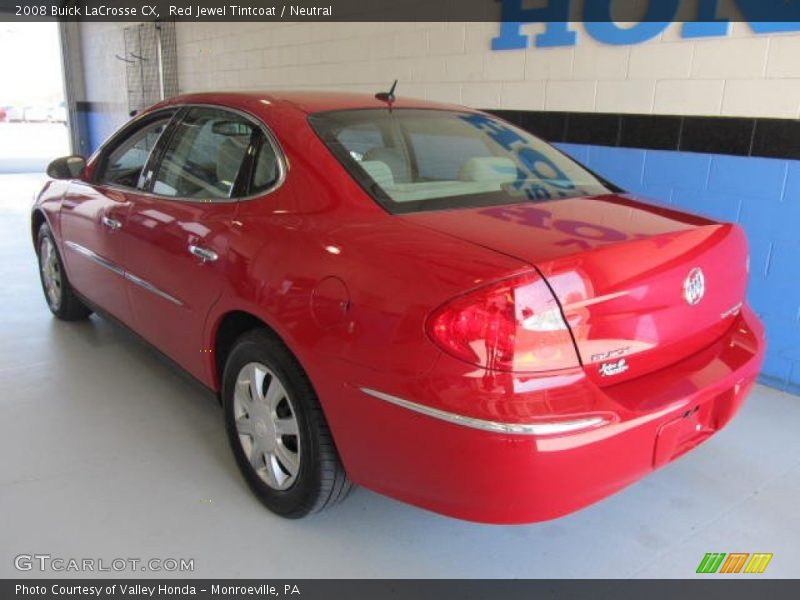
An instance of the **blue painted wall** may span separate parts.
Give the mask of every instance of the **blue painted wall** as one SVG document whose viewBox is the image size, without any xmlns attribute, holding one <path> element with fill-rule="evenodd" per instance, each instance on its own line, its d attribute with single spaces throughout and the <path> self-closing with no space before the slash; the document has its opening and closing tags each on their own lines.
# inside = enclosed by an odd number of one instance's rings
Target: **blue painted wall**
<svg viewBox="0 0 800 600">
<path fill-rule="evenodd" d="M 751 271 L 748 298 L 767 327 L 768 352 L 761 378 L 762 382 L 784 390 L 800 393 L 800 161 L 677 152 L 566 144 L 557 144 L 562 150 L 627 190 L 688 211 L 742 224 L 748 235 L 751 255 Z"/>
<path fill-rule="evenodd" d="M 91 110 L 85 113 L 86 125 L 86 134 L 88 139 L 89 149 L 88 155 L 94 153 L 105 141 L 109 137 L 124 123 L 124 119 L 120 119 L 119 115 L 100 110 Z"/>
</svg>

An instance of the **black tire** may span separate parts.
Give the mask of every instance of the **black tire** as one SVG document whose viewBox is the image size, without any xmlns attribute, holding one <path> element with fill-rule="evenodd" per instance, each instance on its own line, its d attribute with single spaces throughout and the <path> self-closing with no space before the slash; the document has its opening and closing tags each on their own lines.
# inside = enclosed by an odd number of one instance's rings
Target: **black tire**
<svg viewBox="0 0 800 600">
<path fill-rule="evenodd" d="M 352 487 L 340 460 L 316 393 L 301 366 L 279 338 L 264 328 L 245 333 L 234 345 L 226 360 L 222 384 L 222 399 L 227 436 L 238 466 L 253 493 L 269 510 L 285 518 L 297 519 L 330 507 L 343 499 Z M 291 407 L 299 435 L 295 438 L 299 449 L 299 468 L 293 483 L 286 489 L 276 489 L 268 484 L 251 465 L 237 429 L 234 400 L 237 378 L 250 363 L 258 363 L 265 366 L 276 376 L 291 399 Z"/>
<path fill-rule="evenodd" d="M 43 292 L 50 311 L 60 320 L 69 321 L 74 321 L 88 318 L 93 312 L 78 298 L 70 284 L 55 240 L 47 223 L 42 223 L 38 231 L 36 249 L 39 266 L 39 274 Z M 55 297 L 51 297 L 45 279 L 45 263 L 47 259 L 43 254 L 47 244 L 51 246 L 54 257 L 54 267 L 58 271 L 59 285 Z"/>
</svg>

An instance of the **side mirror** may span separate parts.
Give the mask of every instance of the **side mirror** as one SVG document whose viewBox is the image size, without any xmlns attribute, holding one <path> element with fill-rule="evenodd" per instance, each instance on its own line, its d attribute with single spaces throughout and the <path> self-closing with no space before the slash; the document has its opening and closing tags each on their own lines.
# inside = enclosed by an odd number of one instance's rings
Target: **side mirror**
<svg viewBox="0 0 800 600">
<path fill-rule="evenodd" d="M 77 155 L 71 155 L 53 160 L 48 166 L 46 172 L 48 176 L 54 179 L 75 179 L 80 177 L 83 173 L 86 166 L 86 161 L 84 157 Z"/>
</svg>

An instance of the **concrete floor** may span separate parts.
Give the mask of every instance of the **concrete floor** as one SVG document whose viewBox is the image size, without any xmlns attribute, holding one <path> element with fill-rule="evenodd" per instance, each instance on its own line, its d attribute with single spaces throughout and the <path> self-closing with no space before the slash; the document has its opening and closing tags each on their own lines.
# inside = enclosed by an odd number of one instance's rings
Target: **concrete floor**
<svg viewBox="0 0 800 600">
<path fill-rule="evenodd" d="M 800 398 L 758 386 L 738 418 L 711 442 L 619 494 L 567 518 L 532 526 L 498 527 L 470 524 L 427 513 L 360 489 L 334 510 L 296 523 L 269 515 L 252 497 L 239 475 L 224 438 L 219 407 L 132 337 L 98 318 L 75 325 L 52 320 L 41 295 L 28 230 L 27 212 L 37 176 L 1 176 L 0 181 L 0 493 L 0 577 L 14 577 L 13 557 L 21 553 L 46 553 L 67 558 L 166 557 L 195 558 L 195 577 L 600 577 L 691 578 L 705 552 L 774 552 L 765 577 L 800 577 Z"/>
</svg>

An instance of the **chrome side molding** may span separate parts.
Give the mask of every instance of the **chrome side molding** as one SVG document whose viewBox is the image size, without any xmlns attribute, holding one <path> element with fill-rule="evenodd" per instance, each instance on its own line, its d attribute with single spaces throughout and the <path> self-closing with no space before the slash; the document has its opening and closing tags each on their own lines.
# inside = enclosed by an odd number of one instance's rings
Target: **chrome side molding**
<svg viewBox="0 0 800 600">
<path fill-rule="evenodd" d="M 479 419 L 445 411 L 413 402 L 374 390 L 369 388 L 361 387 L 362 392 L 373 397 L 415 412 L 445 421 L 457 425 L 494 433 L 527 436 L 538 436 L 568 433 L 592 428 L 609 422 L 601 416 L 596 416 L 568 421 L 560 421 L 533 423 L 506 423 Z"/>
<path fill-rule="evenodd" d="M 126 280 L 131 282 L 168 301 L 179 306 L 183 306 L 183 302 L 147 281 L 125 270 L 119 266 L 89 249 L 72 241 L 64 241 L 65 245 L 70 249 L 83 256 L 93 261 L 97 264 L 108 269 Z"/>
<path fill-rule="evenodd" d="M 183 306 L 182 302 L 149 282 L 136 276 L 129 272 L 124 272 L 124 278 L 129 281 L 158 296 L 179 306 Z"/>
<path fill-rule="evenodd" d="M 64 241 L 66 246 L 77 253 L 110 270 L 122 277 L 124 277 L 125 273 L 123 269 L 107 259 L 84 247 L 72 241 Z"/>
</svg>

